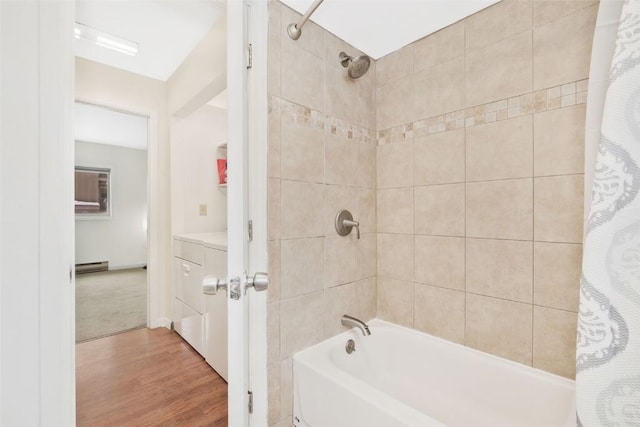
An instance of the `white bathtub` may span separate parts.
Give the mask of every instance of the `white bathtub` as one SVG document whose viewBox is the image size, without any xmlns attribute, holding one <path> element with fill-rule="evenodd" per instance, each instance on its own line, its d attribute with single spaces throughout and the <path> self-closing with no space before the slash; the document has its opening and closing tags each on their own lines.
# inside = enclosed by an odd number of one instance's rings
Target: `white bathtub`
<svg viewBox="0 0 640 427">
<path fill-rule="evenodd" d="M 353 329 L 294 355 L 293 360 L 294 384 L 294 427 L 392 427 L 396 426 L 525 427 L 575 427 L 575 397 L 573 381 L 440 339 L 426 334 L 378 320 L 369 321 L 371 336 L 363 337 L 360 331 Z M 356 351 L 349 355 L 344 349 L 348 338 L 356 342 Z"/>
</svg>

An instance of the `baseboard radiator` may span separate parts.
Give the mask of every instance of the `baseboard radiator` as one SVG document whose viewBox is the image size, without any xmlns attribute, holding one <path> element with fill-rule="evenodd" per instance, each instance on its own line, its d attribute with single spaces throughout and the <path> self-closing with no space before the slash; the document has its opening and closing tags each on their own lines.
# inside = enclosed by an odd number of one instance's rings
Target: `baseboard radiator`
<svg viewBox="0 0 640 427">
<path fill-rule="evenodd" d="M 75 270 L 76 274 L 92 273 L 96 272 L 109 271 L 109 261 L 100 261 L 102 262 L 84 263 L 75 265 Z"/>
</svg>

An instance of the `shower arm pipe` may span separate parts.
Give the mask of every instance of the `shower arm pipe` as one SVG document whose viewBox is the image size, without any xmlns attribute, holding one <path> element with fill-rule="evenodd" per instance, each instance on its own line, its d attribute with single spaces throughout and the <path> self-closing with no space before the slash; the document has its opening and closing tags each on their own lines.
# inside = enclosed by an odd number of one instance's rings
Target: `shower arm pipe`
<svg viewBox="0 0 640 427">
<path fill-rule="evenodd" d="M 302 32 L 302 28 L 309 19 L 310 17 L 320 5 L 324 0 L 315 0 L 313 4 L 309 8 L 298 23 L 292 23 L 287 27 L 287 31 L 290 38 L 294 40 L 298 40 Z"/>
</svg>

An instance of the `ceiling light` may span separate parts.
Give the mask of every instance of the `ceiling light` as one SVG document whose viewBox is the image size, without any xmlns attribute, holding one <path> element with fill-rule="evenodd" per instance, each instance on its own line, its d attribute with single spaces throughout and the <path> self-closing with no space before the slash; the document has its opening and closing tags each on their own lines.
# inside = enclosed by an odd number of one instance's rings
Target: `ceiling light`
<svg viewBox="0 0 640 427">
<path fill-rule="evenodd" d="M 74 37 L 79 40 L 85 40 L 94 44 L 117 52 L 132 56 L 135 56 L 138 52 L 138 43 L 133 42 L 96 29 L 80 23 L 76 22 L 74 29 Z"/>
</svg>

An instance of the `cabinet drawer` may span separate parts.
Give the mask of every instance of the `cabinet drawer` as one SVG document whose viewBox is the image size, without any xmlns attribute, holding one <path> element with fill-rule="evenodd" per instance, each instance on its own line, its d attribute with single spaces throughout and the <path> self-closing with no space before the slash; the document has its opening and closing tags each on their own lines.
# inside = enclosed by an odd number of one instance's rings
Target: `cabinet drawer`
<svg viewBox="0 0 640 427">
<path fill-rule="evenodd" d="M 190 242 L 174 239 L 174 256 L 175 256 L 193 263 L 200 265 L 202 265 L 204 260 L 203 245 Z"/>
<path fill-rule="evenodd" d="M 227 272 L 227 252 L 225 251 L 204 247 L 204 268 L 206 276 L 212 276 L 218 278 L 226 278 Z"/>
<path fill-rule="evenodd" d="M 196 311 L 201 314 L 204 312 L 204 296 L 202 289 L 203 270 L 202 266 L 176 257 L 174 257 L 174 264 L 176 291 L 176 297 Z"/>
<path fill-rule="evenodd" d="M 181 301 L 176 299 L 174 302 L 174 328 L 177 333 L 182 336 L 184 340 L 188 342 L 197 352 L 204 356 L 204 339 L 203 316 L 192 309 Z"/>
</svg>

